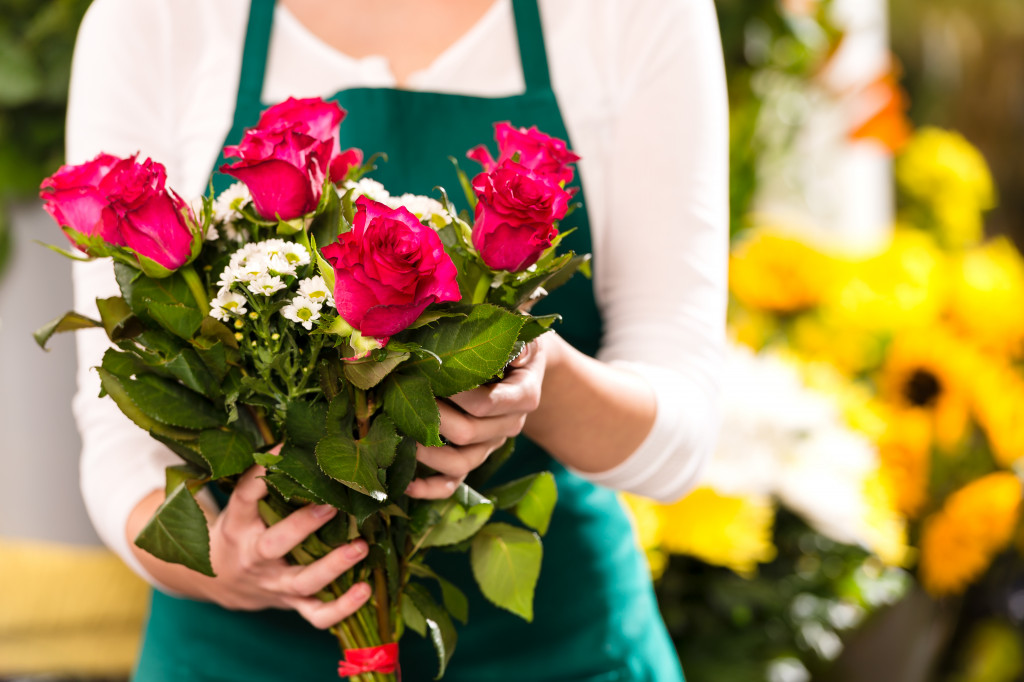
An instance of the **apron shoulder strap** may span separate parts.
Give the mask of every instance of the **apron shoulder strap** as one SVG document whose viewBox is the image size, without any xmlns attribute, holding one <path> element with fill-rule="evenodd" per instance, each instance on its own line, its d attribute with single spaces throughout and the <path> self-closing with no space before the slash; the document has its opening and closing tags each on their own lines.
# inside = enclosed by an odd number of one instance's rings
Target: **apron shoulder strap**
<svg viewBox="0 0 1024 682">
<path fill-rule="evenodd" d="M 527 92 L 551 89 L 548 62 L 541 21 L 537 0 L 512 0 L 521 60 Z"/>
<path fill-rule="evenodd" d="M 245 112 L 260 111 L 263 107 L 261 100 L 271 30 L 273 22 L 275 0 L 251 0 L 235 111 L 235 123 L 240 125 L 239 117 Z"/>
</svg>

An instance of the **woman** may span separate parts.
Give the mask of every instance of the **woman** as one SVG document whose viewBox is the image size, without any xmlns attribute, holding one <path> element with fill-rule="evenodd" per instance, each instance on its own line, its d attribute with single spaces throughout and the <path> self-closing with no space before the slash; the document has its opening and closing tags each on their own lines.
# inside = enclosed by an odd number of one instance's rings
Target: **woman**
<svg viewBox="0 0 1024 682">
<path fill-rule="evenodd" d="M 517 473 L 551 467 L 559 484 L 559 504 L 548 535 L 533 624 L 525 624 L 476 598 L 446 680 L 679 680 L 682 676 L 656 609 L 645 569 L 613 493 L 592 483 L 672 500 L 688 489 L 711 448 L 716 422 L 714 375 L 722 343 L 727 231 L 727 117 L 721 61 L 712 0 L 395 0 L 361 3 L 345 0 L 130 0 L 96 0 L 82 27 L 76 52 L 69 111 L 68 159 L 77 163 L 100 152 L 147 155 L 167 165 L 171 186 L 186 196 L 202 194 L 225 138 L 233 143 L 266 105 L 289 97 L 334 96 L 348 111 L 340 144 L 392 154 L 375 176 L 395 191 L 425 192 L 450 173 L 446 159 L 490 138 L 492 122 L 507 120 L 570 139 L 579 163 L 584 209 L 576 212 L 572 249 L 595 253 L 594 283 L 579 278 L 544 302 L 566 315 L 558 336 L 546 334 L 502 384 L 456 396 L 454 406 L 442 406 L 442 433 L 454 444 L 418 453 L 440 475 L 414 482 L 410 495 L 442 498 L 506 436 L 522 430 L 535 444 L 522 442 L 510 467 Z M 325 606 L 308 595 L 362 558 L 366 547 L 353 542 L 306 569 L 288 567 L 280 557 L 333 513 L 310 506 L 269 530 L 258 521 L 254 504 L 265 491 L 256 469 L 247 473 L 223 512 L 209 505 L 215 580 L 160 562 L 129 543 L 162 498 L 163 468 L 175 458 L 125 421 L 110 402 L 98 401 L 95 376 L 86 369 L 98 363 L 105 341 L 95 335 L 80 339 L 80 392 L 74 404 L 83 435 L 83 494 L 100 534 L 136 570 L 158 585 L 137 679 L 288 679 L 302 660 L 305 677 L 337 657 L 335 640 L 302 623 L 326 628 L 353 612 L 369 596 L 356 590 Z M 95 297 L 116 294 L 107 263 L 76 265 L 76 305 L 87 310 Z M 436 670 L 428 644 L 408 635 L 401 648 L 404 680 L 430 679 Z M 464 564 L 442 568 L 475 592 Z"/>
</svg>

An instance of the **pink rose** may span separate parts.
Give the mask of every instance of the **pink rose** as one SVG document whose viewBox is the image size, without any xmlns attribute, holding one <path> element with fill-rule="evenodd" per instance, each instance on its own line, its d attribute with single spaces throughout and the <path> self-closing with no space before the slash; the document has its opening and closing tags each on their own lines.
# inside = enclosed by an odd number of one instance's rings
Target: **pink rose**
<svg viewBox="0 0 1024 682">
<path fill-rule="evenodd" d="M 225 147 L 225 156 L 241 158 L 237 163 L 223 165 L 219 170 L 240 180 L 249 188 L 257 212 L 265 218 L 288 220 L 313 212 L 319 203 L 331 156 L 331 143 L 298 131 L 283 120 L 268 128 L 253 128 L 246 131 L 240 145 Z"/>
<path fill-rule="evenodd" d="M 495 123 L 495 136 L 499 149 L 499 157 L 496 162 L 483 144 L 469 151 L 466 156 L 482 164 L 486 172 L 490 172 L 504 161 L 513 159 L 523 166 L 541 175 L 554 177 L 555 181 L 564 185 L 572 181 L 574 172 L 570 164 L 577 162 L 580 158 L 568 149 L 565 141 L 546 135 L 534 127 L 528 129 L 512 127 L 508 122 Z"/>
<path fill-rule="evenodd" d="M 486 265 L 495 270 L 521 271 L 535 263 L 552 242 L 557 233 L 554 223 L 565 216 L 571 196 L 557 181 L 555 176 L 541 175 L 513 161 L 505 160 L 491 171 L 479 174 L 472 182 L 478 200 L 472 234 L 474 244 Z"/>
<path fill-rule="evenodd" d="M 460 300 L 461 296 L 456 280 L 457 270 L 434 230 L 421 224 L 404 206 L 395 209 L 361 196 L 357 201 L 352 231 L 339 235 L 339 241 L 324 247 L 321 251 L 325 259 L 333 266 L 335 274 L 334 300 L 340 316 L 365 336 L 388 337 L 406 328 L 432 303 Z"/>
<path fill-rule="evenodd" d="M 262 112 L 257 128 L 268 129 L 283 124 L 297 132 L 304 133 L 322 142 L 328 142 L 332 145 L 328 171 L 332 182 L 340 183 L 350 167 L 361 165 L 363 157 L 361 150 L 353 148 L 344 151 L 340 150 L 339 127 L 347 112 L 336 103 L 316 98 L 297 99 L 290 98 Z"/>
<path fill-rule="evenodd" d="M 164 166 L 149 159 L 140 164 L 134 156 L 116 163 L 100 182 L 99 189 L 106 197 L 107 204 L 102 211 L 103 233 L 119 235 L 119 241 L 110 243 L 123 246 L 134 252 L 137 257 L 150 259 L 168 270 L 177 269 L 197 255 L 201 244 L 199 225 L 191 210 L 183 200 L 166 187 L 166 172 Z"/>
<path fill-rule="evenodd" d="M 100 183 L 120 158 L 107 154 L 100 154 L 92 160 L 76 166 L 66 165 L 42 182 L 40 196 L 44 201 L 44 208 L 64 231 L 71 244 L 80 250 L 87 251 L 74 236 L 98 237 L 108 244 L 123 245 L 118 233 L 105 228 L 101 210 L 108 204 L 106 198 L 99 188 Z"/>
</svg>

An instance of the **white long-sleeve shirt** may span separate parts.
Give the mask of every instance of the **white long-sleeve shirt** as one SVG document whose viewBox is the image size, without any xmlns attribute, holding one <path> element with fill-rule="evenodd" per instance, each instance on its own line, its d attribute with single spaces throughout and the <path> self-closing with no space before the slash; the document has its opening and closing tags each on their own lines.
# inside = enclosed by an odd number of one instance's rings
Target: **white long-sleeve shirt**
<svg viewBox="0 0 1024 682">
<path fill-rule="evenodd" d="M 636 451 L 610 471 L 582 476 L 600 484 L 666 500 L 680 497 L 693 483 L 712 451 L 719 421 L 717 380 L 723 347 L 728 227 L 728 118 L 723 67 L 713 0 L 540 0 L 553 85 L 579 162 L 593 237 L 595 293 L 605 327 L 598 358 L 638 373 L 651 384 L 657 399 L 656 423 Z M 67 127 L 67 162 L 80 163 L 102 151 L 121 156 L 139 152 L 166 165 L 169 185 L 186 198 L 202 194 L 232 120 L 249 4 L 247 0 L 95 0 L 82 24 L 74 56 Z M 164 468 L 178 458 L 127 420 L 109 399 L 100 399 L 96 366 L 108 344 L 101 329 L 78 333 L 79 389 L 73 404 L 83 441 L 81 476 L 85 504 L 101 538 L 143 576 L 125 540 L 126 518 L 143 497 L 164 485 Z M 276 10 L 263 93 L 265 103 L 295 97 L 328 96 L 347 87 L 395 87 L 386 58 L 352 58 L 323 43 L 280 4 Z M 484 17 L 426 68 L 411 75 L 404 88 L 481 96 L 507 96 L 524 90 L 510 0 L 497 0 Z M 74 265 L 75 309 L 89 313 L 97 297 L 118 295 L 110 262 L 103 260 Z"/>
</svg>

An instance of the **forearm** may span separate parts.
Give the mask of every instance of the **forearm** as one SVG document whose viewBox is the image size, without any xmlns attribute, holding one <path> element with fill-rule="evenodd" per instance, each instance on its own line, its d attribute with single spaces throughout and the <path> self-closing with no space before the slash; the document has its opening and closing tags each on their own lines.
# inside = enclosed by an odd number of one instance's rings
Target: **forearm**
<svg viewBox="0 0 1024 682">
<path fill-rule="evenodd" d="M 655 421 L 657 406 L 654 392 L 643 378 L 627 370 L 607 364 L 581 353 L 554 333 L 541 337 L 547 357 L 547 364 L 539 408 L 527 418 L 524 433 L 565 465 L 582 472 L 595 473 L 609 470 L 622 462 L 639 447 L 646 437 Z"/>
</svg>

